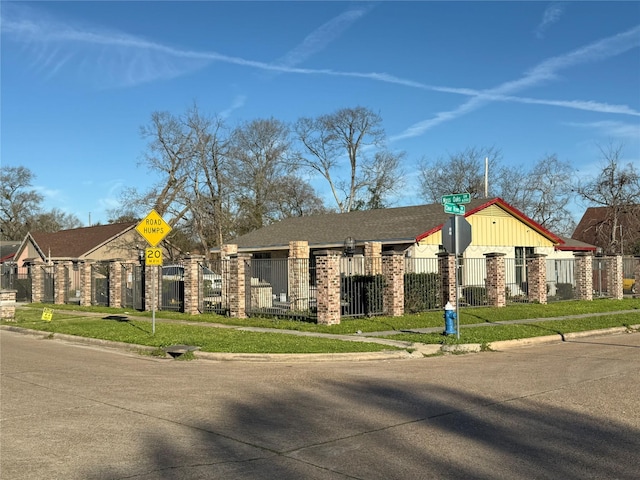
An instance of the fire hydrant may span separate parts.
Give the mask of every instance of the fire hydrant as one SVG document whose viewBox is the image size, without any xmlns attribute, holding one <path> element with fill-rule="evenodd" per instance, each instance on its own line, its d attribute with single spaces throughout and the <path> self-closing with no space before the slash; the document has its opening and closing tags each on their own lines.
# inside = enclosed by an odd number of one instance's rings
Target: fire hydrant
<svg viewBox="0 0 640 480">
<path fill-rule="evenodd" d="M 448 301 L 444 308 L 445 312 L 444 311 L 445 328 L 444 335 L 453 335 L 457 334 L 455 326 L 456 314 L 455 307 Z"/>
</svg>

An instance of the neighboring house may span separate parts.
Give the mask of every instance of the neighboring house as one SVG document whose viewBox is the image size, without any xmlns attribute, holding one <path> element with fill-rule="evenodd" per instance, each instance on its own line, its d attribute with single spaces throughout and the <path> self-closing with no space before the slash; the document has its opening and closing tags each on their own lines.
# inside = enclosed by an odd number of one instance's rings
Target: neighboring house
<svg viewBox="0 0 640 480">
<path fill-rule="evenodd" d="M 140 244 L 144 248 L 144 241 L 135 229 L 136 222 L 129 222 L 125 223 L 110 224 L 79 228 L 54 232 L 32 232 L 28 233 L 16 253 L 15 261 L 20 268 L 27 262 L 38 260 L 48 263 L 57 261 L 68 260 L 74 261 L 87 260 L 101 261 L 113 259 L 134 260 L 138 259 Z"/>
<path fill-rule="evenodd" d="M 363 254 L 365 242 L 381 242 L 383 251 L 392 250 L 404 252 L 407 257 L 424 258 L 435 258 L 442 249 L 442 227 L 450 217 L 440 204 L 425 205 L 328 214 L 289 218 L 239 237 L 229 243 L 238 245 L 238 253 L 251 253 L 256 258 L 286 258 L 290 241 L 307 241 L 311 251 L 323 249 L 344 249 L 350 238 L 355 240 L 355 255 Z M 472 225 L 472 241 L 464 253 L 464 258 L 483 258 L 485 253 L 502 253 L 511 258 L 527 257 L 535 253 L 545 254 L 551 257 L 561 257 L 576 250 L 593 251 L 595 247 L 579 242 L 566 240 L 549 231 L 500 198 L 472 200 L 466 207 L 465 219 Z"/>
<path fill-rule="evenodd" d="M 573 239 L 594 245 L 606 254 L 633 254 L 635 249 L 640 248 L 640 205 L 632 205 L 616 210 L 612 207 L 591 207 L 587 208 L 582 218 L 576 227 L 572 236 Z M 639 253 L 636 249 L 635 253 Z"/>
<path fill-rule="evenodd" d="M 21 245 L 21 241 L 0 241 L 0 264 L 4 264 L 6 263 L 13 262 L 16 253 Z"/>
<path fill-rule="evenodd" d="M 596 246 L 568 237 L 561 236 L 562 243 L 555 247 L 556 253 L 554 256 L 556 258 L 573 258 L 575 252 L 588 252 L 595 254 L 597 250 Z"/>
</svg>

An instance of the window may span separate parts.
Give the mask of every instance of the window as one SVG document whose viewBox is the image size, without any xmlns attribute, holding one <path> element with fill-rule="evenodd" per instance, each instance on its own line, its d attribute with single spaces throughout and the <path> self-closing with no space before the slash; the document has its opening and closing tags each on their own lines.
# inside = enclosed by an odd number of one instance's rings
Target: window
<svg viewBox="0 0 640 480">
<path fill-rule="evenodd" d="M 534 247 L 515 247 L 515 267 L 516 285 L 521 286 L 526 282 L 527 278 L 526 269 L 526 265 L 527 259 L 532 257 L 534 254 Z"/>
</svg>

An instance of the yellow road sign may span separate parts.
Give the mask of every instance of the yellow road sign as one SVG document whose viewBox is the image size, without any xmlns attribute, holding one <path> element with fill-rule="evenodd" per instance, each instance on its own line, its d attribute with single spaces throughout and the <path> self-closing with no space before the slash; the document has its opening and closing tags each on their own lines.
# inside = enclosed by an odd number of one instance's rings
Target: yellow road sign
<svg viewBox="0 0 640 480">
<path fill-rule="evenodd" d="M 145 261 L 146 265 L 162 265 L 163 263 L 162 248 L 147 248 L 145 251 Z"/>
<path fill-rule="evenodd" d="M 152 210 L 136 227 L 136 229 L 149 244 L 152 247 L 156 247 L 169 233 L 172 229 L 155 210 Z"/>
</svg>

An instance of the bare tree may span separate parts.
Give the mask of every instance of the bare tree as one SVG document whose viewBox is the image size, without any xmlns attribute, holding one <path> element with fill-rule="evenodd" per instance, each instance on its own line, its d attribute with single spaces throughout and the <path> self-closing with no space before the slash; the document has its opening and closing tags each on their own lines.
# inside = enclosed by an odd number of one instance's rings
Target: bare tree
<svg viewBox="0 0 640 480">
<path fill-rule="evenodd" d="M 308 183 L 296 175 L 291 175 L 277 179 L 273 189 L 276 194 L 274 197 L 276 219 L 280 219 L 313 215 L 327 212 L 322 200 Z"/>
<path fill-rule="evenodd" d="M 254 120 L 243 124 L 235 129 L 232 134 L 229 155 L 231 160 L 230 167 L 230 174 L 233 179 L 234 195 L 237 211 L 236 234 L 242 234 L 272 223 L 274 202 L 277 193 L 274 189 L 278 179 L 289 176 L 294 170 L 290 157 L 291 153 L 288 126 L 281 121 L 271 118 Z"/>
<path fill-rule="evenodd" d="M 362 166 L 362 181 L 355 200 L 352 205 L 352 210 L 365 210 L 385 208 L 389 207 L 388 198 L 400 193 L 404 185 L 401 163 L 405 156 L 405 152 L 392 152 L 387 150 L 383 150 L 375 153 L 374 157 L 365 159 Z"/>
<path fill-rule="evenodd" d="M 35 176 L 28 168 L 21 166 L 16 167 L 3 167 L 0 173 L 0 229 L 3 240 L 21 240 L 31 228 L 33 218 L 39 211 L 43 197 L 32 188 L 32 182 Z"/>
<path fill-rule="evenodd" d="M 148 151 L 144 153 L 142 162 L 153 173 L 161 176 L 160 182 L 142 196 L 143 201 L 156 210 L 172 226 L 176 225 L 184 216 L 189 211 L 182 197 L 187 183 L 189 170 L 192 164 L 193 152 L 193 133 L 190 129 L 185 118 L 178 117 L 168 112 L 154 112 L 151 116 L 151 122 L 147 125 L 141 127 L 141 136 L 149 140 Z"/>
<path fill-rule="evenodd" d="M 598 175 L 576 183 L 575 192 L 587 202 L 592 205 L 605 208 L 606 215 L 596 224 L 591 227 L 595 230 L 595 237 L 599 245 L 608 253 L 622 253 L 625 239 L 628 246 L 635 248 L 636 243 L 640 243 L 640 173 L 631 163 L 623 164 L 623 145 L 610 143 L 606 146 L 599 146 L 603 162 L 602 169 Z"/>
<path fill-rule="evenodd" d="M 574 169 L 569 163 L 559 160 L 554 153 L 541 158 L 530 170 L 500 168 L 496 191 L 505 201 L 519 209 L 528 216 L 547 229 L 559 235 L 570 236 L 575 227 L 575 221 L 569 209 L 569 204 L 572 194 L 571 184 L 574 173 Z"/>
<path fill-rule="evenodd" d="M 207 252 L 212 245 L 222 245 L 230 230 L 232 222 L 230 218 L 230 190 L 228 178 L 229 162 L 229 134 L 222 119 L 218 117 L 209 117 L 202 115 L 194 104 L 187 117 L 187 123 L 192 133 L 193 149 L 193 166 L 188 170 L 189 187 L 194 194 L 187 197 L 187 202 L 190 208 L 191 228 L 198 238 L 204 252 Z"/>
<path fill-rule="evenodd" d="M 62 230 L 72 229 L 81 227 L 82 223 L 76 215 L 64 212 L 59 209 L 55 208 L 47 212 L 41 212 L 34 216 L 31 228 L 32 231 L 47 232 L 56 232 Z"/>
<path fill-rule="evenodd" d="M 64 229 L 76 228 L 82 225 L 79 219 L 73 214 L 67 213 L 55 208 L 49 211 L 43 211 L 41 205 L 43 198 L 32 186 L 32 182 L 35 177 L 31 170 L 23 166 L 3 167 L 0 173 L 0 228 L 2 240 L 20 240 L 30 231 L 55 232 Z"/>
<path fill-rule="evenodd" d="M 469 147 L 464 150 L 450 155 L 448 159 L 441 159 L 434 161 L 422 160 L 418 172 L 422 196 L 429 203 L 439 203 L 443 195 L 458 193 L 470 193 L 472 198 L 483 198 L 485 187 L 485 159 L 488 159 L 489 171 L 489 186 L 494 191 L 495 181 L 500 175 L 499 165 L 502 155 L 500 150 L 493 147 L 483 148 Z"/>
<path fill-rule="evenodd" d="M 403 154 L 381 153 L 372 160 L 367 158 L 367 152 L 375 153 L 383 147 L 385 138 L 381 117 L 371 110 L 364 107 L 340 109 L 334 113 L 313 118 L 303 117 L 296 122 L 294 130 L 305 151 L 298 158 L 299 165 L 319 175 L 326 180 L 332 195 L 340 212 L 348 212 L 359 206 L 382 204 L 383 198 L 393 191 L 393 185 L 401 176 L 398 166 Z M 342 176 L 344 158 L 348 162 L 347 175 Z M 378 161 L 386 161 L 387 170 L 377 168 Z"/>
</svg>

